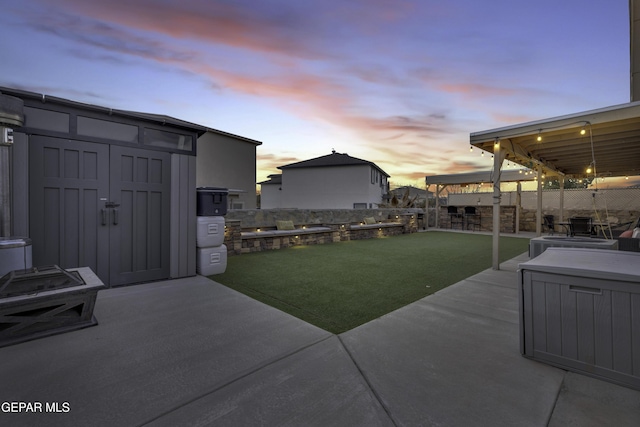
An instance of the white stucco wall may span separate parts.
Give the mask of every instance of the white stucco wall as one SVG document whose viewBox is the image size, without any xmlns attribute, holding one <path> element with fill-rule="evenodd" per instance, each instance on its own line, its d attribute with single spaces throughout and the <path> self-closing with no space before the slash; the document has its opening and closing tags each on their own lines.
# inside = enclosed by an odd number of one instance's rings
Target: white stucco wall
<svg viewBox="0 0 640 427">
<path fill-rule="evenodd" d="M 282 192 L 280 189 L 280 184 L 261 184 L 261 209 L 275 209 L 281 207 L 281 196 Z"/>
<path fill-rule="evenodd" d="M 235 199 L 244 203 L 244 209 L 255 209 L 257 204 L 256 195 L 256 144 L 239 138 L 212 132 L 207 132 L 197 140 L 197 160 L 196 183 L 197 187 L 220 187 L 241 190 L 245 190 Z"/>
<path fill-rule="evenodd" d="M 371 184 L 371 173 L 372 167 L 368 165 L 351 166 L 283 169 L 282 177 L 281 208 L 320 209 L 352 209 L 355 203 L 365 203 L 375 208 L 382 200 L 383 189 L 379 182 Z"/>
</svg>

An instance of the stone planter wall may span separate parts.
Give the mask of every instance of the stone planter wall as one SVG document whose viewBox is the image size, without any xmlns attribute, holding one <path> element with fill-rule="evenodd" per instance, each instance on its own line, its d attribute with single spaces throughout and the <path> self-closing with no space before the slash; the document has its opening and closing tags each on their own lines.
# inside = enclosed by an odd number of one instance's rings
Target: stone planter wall
<svg viewBox="0 0 640 427">
<path fill-rule="evenodd" d="M 262 222 L 255 222 L 253 227 L 245 227 L 242 219 L 232 219 L 225 216 L 225 230 L 224 243 L 227 248 L 228 255 L 238 255 L 245 253 L 279 249 L 294 246 L 311 245 L 392 236 L 418 232 L 418 215 L 414 213 L 398 212 L 385 212 L 387 217 L 382 219 L 382 215 L 374 216 L 381 223 L 373 225 L 364 225 L 360 222 L 353 222 L 347 221 L 327 223 L 302 223 L 296 222 L 297 216 L 293 219 L 295 226 L 299 228 L 301 232 L 285 235 L 275 235 L 271 232 L 276 230 L 274 218 L 273 225 L 269 225 L 271 219 L 266 220 L 262 217 Z M 291 219 L 286 217 L 280 212 L 276 219 Z M 313 229 L 321 226 L 329 229 L 318 231 Z M 327 214 L 327 217 L 335 217 L 340 215 Z"/>
</svg>

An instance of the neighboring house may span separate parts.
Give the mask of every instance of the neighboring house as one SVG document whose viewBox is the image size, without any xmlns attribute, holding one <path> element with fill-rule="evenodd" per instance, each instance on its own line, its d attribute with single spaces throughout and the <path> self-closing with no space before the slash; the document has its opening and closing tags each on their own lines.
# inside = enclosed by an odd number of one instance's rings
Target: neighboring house
<svg viewBox="0 0 640 427">
<path fill-rule="evenodd" d="M 383 196 L 388 192 L 388 181 L 389 175 L 372 162 L 352 157 L 346 154 L 334 152 L 328 155 L 279 167 L 282 172 L 280 188 L 280 203 L 270 197 L 276 185 L 269 182 L 263 183 L 261 197 L 263 207 L 297 208 L 306 209 L 331 209 L 376 208 L 383 200 Z"/>
<path fill-rule="evenodd" d="M 256 148 L 263 143 L 251 139 L 213 129 L 207 128 L 206 132 L 197 139 L 197 166 L 196 187 L 220 187 L 229 189 L 228 209 L 255 209 L 257 204 L 256 191 Z"/>
<path fill-rule="evenodd" d="M 268 176 L 268 180 L 258 183 L 261 187 L 261 202 L 260 209 L 272 209 L 281 207 L 282 181 L 282 174 L 273 174 Z"/>
</svg>

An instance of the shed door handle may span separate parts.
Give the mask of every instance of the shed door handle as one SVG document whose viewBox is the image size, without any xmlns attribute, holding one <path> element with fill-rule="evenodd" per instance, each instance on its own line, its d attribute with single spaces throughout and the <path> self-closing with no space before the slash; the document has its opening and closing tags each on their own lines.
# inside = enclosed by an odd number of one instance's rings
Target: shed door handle
<svg viewBox="0 0 640 427">
<path fill-rule="evenodd" d="M 113 208 L 113 225 L 118 225 L 119 221 L 119 214 L 118 209 Z"/>
<path fill-rule="evenodd" d="M 103 226 L 107 225 L 107 214 L 108 214 L 106 209 L 101 209 L 101 216 L 102 224 Z"/>
</svg>

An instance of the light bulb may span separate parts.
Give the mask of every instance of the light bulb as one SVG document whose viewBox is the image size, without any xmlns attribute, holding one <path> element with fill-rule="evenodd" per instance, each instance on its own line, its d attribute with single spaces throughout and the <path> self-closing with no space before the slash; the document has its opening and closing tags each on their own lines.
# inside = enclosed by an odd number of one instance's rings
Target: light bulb
<svg viewBox="0 0 640 427">
<path fill-rule="evenodd" d="M 584 129 L 583 127 L 580 131 L 581 136 L 582 135 L 585 135 L 586 133 L 585 127 Z"/>
<path fill-rule="evenodd" d="M 541 129 L 538 133 L 537 138 L 536 138 L 538 142 L 542 141 Z"/>
<path fill-rule="evenodd" d="M 590 166 L 586 169 L 586 173 L 590 173 L 592 172 L 592 168 Z"/>
<path fill-rule="evenodd" d="M 470 146 L 470 147 L 469 151 L 472 152 L 473 150 L 473 146 Z"/>
</svg>

